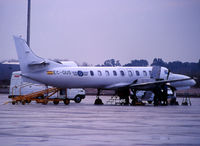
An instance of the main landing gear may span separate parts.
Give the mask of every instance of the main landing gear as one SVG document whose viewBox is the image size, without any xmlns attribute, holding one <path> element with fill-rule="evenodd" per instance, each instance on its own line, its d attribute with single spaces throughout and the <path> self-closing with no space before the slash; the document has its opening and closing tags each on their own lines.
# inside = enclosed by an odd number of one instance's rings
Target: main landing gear
<svg viewBox="0 0 200 146">
<path fill-rule="evenodd" d="M 153 91 L 155 96 L 154 97 L 154 106 L 163 105 L 168 105 L 168 99 L 167 101 L 168 97 L 168 92 L 167 94 L 168 87 L 165 85 L 161 86 L 157 86 L 154 90 L 155 91 Z"/>
<path fill-rule="evenodd" d="M 129 101 L 129 97 L 130 93 L 129 89 L 118 89 L 116 92 L 116 93 L 120 98 L 120 100 L 123 99 L 126 101 L 122 104 L 125 105 L 129 105 L 130 104 Z"/>
<path fill-rule="evenodd" d="M 139 100 L 136 94 L 137 92 L 137 90 L 131 89 L 132 94 L 130 94 L 130 97 L 132 100 L 130 105 L 135 106 L 143 106 L 146 104 L 144 103 L 143 103 L 141 99 Z"/>
<path fill-rule="evenodd" d="M 97 97 L 97 98 L 94 103 L 96 105 L 103 105 L 102 99 L 99 98 L 101 90 L 99 89 L 98 88 Z"/>
</svg>

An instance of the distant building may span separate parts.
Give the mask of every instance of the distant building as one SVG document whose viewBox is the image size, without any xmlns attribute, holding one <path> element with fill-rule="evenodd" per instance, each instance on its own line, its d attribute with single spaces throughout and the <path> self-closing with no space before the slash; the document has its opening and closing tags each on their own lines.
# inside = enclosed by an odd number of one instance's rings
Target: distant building
<svg viewBox="0 0 200 146">
<path fill-rule="evenodd" d="M 0 86 L 4 85 L 8 85 L 10 84 L 10 80 L 12 73 L 12 72 L 17 71 L 21 70 L 20 69 L 19 62 L 15 62 L 5 61 L 7 62 L 0 63 Z"/>
</svg>

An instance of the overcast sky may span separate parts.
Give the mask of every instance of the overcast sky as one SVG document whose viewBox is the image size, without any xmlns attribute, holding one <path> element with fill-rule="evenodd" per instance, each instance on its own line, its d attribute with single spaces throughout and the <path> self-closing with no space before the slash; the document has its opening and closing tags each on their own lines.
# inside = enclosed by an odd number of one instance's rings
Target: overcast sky
<svg viewBox="0 0 200 146">
<path fill-rule="evenodd" d="M 166 61 L 174 61 L 176 60 L 192 62 L 197 62 L 200 58 L 200 0 L 32 0 L 31 13 L 31 49 L 39 56 L 54 59 L 56 58 L 73 60 L 79 63 L 86 62 L 94 65 L 101 64 L 107 59 L 113 59 L 120 60 L 121 64 L 127 63 L 134 59 L 146 59 L 151 63 L 154 57 L 159 57 Z M 17 59 L 14 43 L 12 35 L 21 35 L 26 39 L 27 4 L 27 0 L 0 0 L 0 60 L 9 59 Z"/>
</svg>

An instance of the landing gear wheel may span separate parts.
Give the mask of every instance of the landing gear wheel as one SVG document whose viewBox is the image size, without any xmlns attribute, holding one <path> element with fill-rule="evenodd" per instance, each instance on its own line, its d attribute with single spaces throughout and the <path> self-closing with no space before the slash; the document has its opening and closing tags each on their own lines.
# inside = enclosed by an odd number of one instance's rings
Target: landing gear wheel
<svg viewBox="0 0 200 146">
<path fill-rule="evenodd" d="M 29 104 L 30 102 L 31 104 L 31 100 L 25 100 L 25 102 Z"/>
<path fill-rule="evenodd" d="M 59 104 L 59 100 L 55 100 L 57 99 L 53 100 L 53 102 L 55 105 Z"/>
<path fill-rule="evenodd" d="M 154 106 L 158 106 L 159 104 L 158 98 L 155 96 L 154 99 Z"/>
<path fill-rule="evenodd" d="M 70 101 L 69 99 L 64 99 L 63 101 L 65 105 L 69 105 Z"/>
<path fill-rule="evenodd" d="M 76 103 L 80 103 L 82 99 L 81 98 L 80 96 L 76 96 L 74 100 Z"/>
<path fill-rule="evenodd" d="M 138 101 L 136 95 L 132 95 L 134 96 L 131 96 L 132 102 L 131 100 L 131 105 L 134 106 L 135 106 L 137 101 Z"/>
<path fill-rule="evenodd" d="M 125 104 L 123 105 L 129 105 L 129 97 L 125 97 Z"/>
<path fill-rule="evenodd" d="M 48 102 L 48 100 L 45 100 L 41 103 L 44 105 L 46 105 Z"/>
<path fill-rule="evenodd" d="M 23 100 L 21 101 L 22 105 L 25 105 L 27 103 Z"/>
<path fill-rule="evenodd" d="M 97 105 L 103 105 L 103 103 L 101 99 L 99 98 L 96 99 L 94 104 Z"/>
<path fill-rule="evenodd" d="M 133 106 L 137 105 L 136 104 L 136 102 L 133 98 L 131 104 Z"/>
<path fill-rule="evenodd" d="M 168 106 L 168 101 L 164 101 L 163 104 L 164 106 Z"/>
</svg>

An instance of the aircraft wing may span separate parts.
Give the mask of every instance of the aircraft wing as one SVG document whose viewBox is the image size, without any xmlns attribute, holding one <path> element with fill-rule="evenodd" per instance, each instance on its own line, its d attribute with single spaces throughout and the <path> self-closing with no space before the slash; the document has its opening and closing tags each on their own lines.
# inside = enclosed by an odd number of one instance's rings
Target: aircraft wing
<svg viewBox="0 0 200 146">
<path fill-rule="evenodd" d="M 176 82 L 188 80 L 190 80 L 193 78 L 183 78 L 185 79 L 181 79 L 169 80 L 165 80 L 153 81 L 149 82 L 137 83 L 133 83 L 129 85 L 129 88 L 138 89 L 142 90 L 146 90 L 154 88 L 158 85 L 163 85 L 164 84 Z"/>
<path fill-rule="evenodd" d="M 167 80 L 160 80 L 158 81 L 152 80 L 148 82 L 146 82 L 138 83 L 138 80 L 133 81 L 131 84 L 123 83 L 114 84 L 109 86 L 106 86 L 105 89 L 112 89 L 125 88 L 129 88 L 141 90 L 150 90 L 154 88 L 158 85 L 162 85 L 164 84 L 176 82 L 181 81 L 190 80 L 193 78 L 185 78 L 183 79 Z"/>
<path fill-rule="evenodd" d="M 125 83 L 118 83 L 116 84 L 115 84 L 104 87 L 106 89 L 115 89 L 127 87 L 131 84 Z"/>
</svg>

